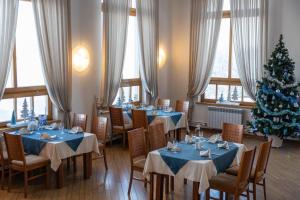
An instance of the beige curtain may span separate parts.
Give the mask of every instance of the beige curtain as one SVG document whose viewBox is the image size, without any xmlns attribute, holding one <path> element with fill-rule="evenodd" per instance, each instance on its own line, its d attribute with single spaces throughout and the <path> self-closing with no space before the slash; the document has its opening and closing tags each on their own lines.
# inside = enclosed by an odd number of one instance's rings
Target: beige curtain
<svg viewBox="0 0 300 200">
<path fill-rule="evenodd" d="M 0 100 L 1 100 L 4 93 L 5 88 L 10 68 L 10 64 L 12 60 L 12 55 L 14 47 L 15 41 L 15 36 L 17 20 L 19 0 L 1 0 L 0 3 Z"/>
<path fill-rule="evenodd" d="M 68 0 L 32 0 L 37 30 L 38 39 L 40 48 L 44 75 L 46 82 L 46 86 L 51 100 L 58 110 L 63 113 L 65 126 L 66 127 L 70 128 L 71 95 L 71 52 L 70 23 L 69 19 L 70 11 L 69 13 L 70 6 Z"/>
<path fill-rule="evenodd" d="M 256 81 L 261 79 L 263 66 L 266 60 L 267 22 L 267 0 L 231 0 L 231 13 L 233 29 L 233 42 L 238 70 L 242 85 L 245 90 L 251 98 L 251 99 L 255 100 L 256 88 Z"/>
<path fill-rule="evenodd" d="M 129 9 L 131 4 L 131 0 L 103 0 L 103 9 L 104 17 L 103 15 L 104 31 L 103 43 L 104 45 L 104 73 L 104 78 L 102 82 L 103 88 L 100 95 L 101 103 L 103 107 L 109 106 L 113 103 L 118 91 L 122 74 L 125 52 L 127 32 L 127 28 L 129 13 Z"/>
<path fill-rule="evenodd" d="M 210 74 L 212 70 L 213 63 L 215 55 L 218 38 L 222 16 L 223 0 L 192 0 L 191 22 L 190 35 L 190 50 L 189 73 L 189 78 L 188 93 L 187 95 L 190 101 L 190 107 L 193 107 L 193 99 L 204 93 L 207 86 L 210 80 Z"/>
<path fill-rule="evenodd" d="M 159 4 L 158 0 L 137 0 L 137 16 L 139 32 L 139 36 L 140 50 L 139 48 L 141 62 L 140 67 L 140 72 L 144 90 L 145 90 L 147 98 L 145 103 L 154 104 L 156 99 L 158 96 L 157 70 L 158 64 L 158 30 L 158 11 L 159 13 L 158 4 Z"/>
</svg>

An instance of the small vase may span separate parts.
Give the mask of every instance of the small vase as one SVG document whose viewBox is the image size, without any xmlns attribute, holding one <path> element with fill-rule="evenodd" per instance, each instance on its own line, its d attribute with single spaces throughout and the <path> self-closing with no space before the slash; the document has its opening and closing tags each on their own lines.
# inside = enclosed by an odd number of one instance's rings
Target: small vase
<svg viewBox="0 0 300 200">
<path fill-rule="evenodd" d="M 278 148 L 282 147 L 283 139 L 275 135 L 268 135 L 268 140 L 271 141 L 269 140 L 273 139 L 272 143 L 272 147 L 277 148 Z"/>
</svg>

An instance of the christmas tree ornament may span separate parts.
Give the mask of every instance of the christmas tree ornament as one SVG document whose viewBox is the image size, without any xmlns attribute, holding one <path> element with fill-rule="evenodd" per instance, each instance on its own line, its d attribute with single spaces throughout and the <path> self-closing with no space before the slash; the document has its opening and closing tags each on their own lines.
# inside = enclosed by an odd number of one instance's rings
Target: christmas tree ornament
<svg viewBox="0 0 300 200">
<path fill-rule="evenodd" d="M 26 98 L 25 98 L 23 102 L 21 113 L 21 117 L 25 120 L 28 118 L 29 114 L 28 106 Z"/>
<path fill-rule="evenodd" d="M 238 93 L 237 88 L 235 85 L 232 95 L 232 100 L 234 101 L 238 101 Z"/>
<path fill-rule="evenodd" d="M 290 95 L 293 96 L 294 94 L 293 90 L 291 93 L 290 91 Z"/>
<path fill-rule="evenodd" d="M 284 106 L 281 104 L 280 103 L 279 108 L 282 108 Z"/>
<path fill-rule="evenodd" d="M 16 123 L 16 115 L 14 110 L 13 110 L 11 118 L 11 123 L 10 121 L 11 125 L 15 125 Z"/>
<path fill-rule="evenodd" d="M 275 107 L 274 112 L 278 112 L 278 109 L 276 108 Z"/>
</svg>

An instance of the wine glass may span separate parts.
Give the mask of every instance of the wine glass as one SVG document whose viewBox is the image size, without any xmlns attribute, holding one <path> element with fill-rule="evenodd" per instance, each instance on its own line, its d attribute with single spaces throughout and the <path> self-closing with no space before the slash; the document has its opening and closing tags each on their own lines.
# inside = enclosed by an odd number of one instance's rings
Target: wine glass
<svg viewBox="0 0 300 200">
<path fill-rule="evenodd" d="M 64 123 L 62 121 L 59 125 L 59 129 L 61 134 L 64 134 Z"/>
</svg>

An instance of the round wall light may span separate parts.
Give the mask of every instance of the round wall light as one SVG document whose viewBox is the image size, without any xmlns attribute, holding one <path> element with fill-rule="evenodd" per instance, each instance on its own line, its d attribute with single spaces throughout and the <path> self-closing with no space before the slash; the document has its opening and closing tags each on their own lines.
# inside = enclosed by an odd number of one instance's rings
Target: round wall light
<svg viewBox="0 0 300 200">
<path fill-rule="evenodd" d="M 164 65 L 166 61 L 166 55 L 165 51 L 161 46 L 159 49 L 159 56 L 158 60 L 159 68 L 162 68 Z"/>
<path fill-rule="evenodd" d="M 73 51 L 72 61 L 73 67 L 76 71 L 81 72 L 82 72 L 87 69 L 89 65 L 90 59 L 89 53 L 86 47 L 82 46 L 77 46 Z"/>
</svg>

